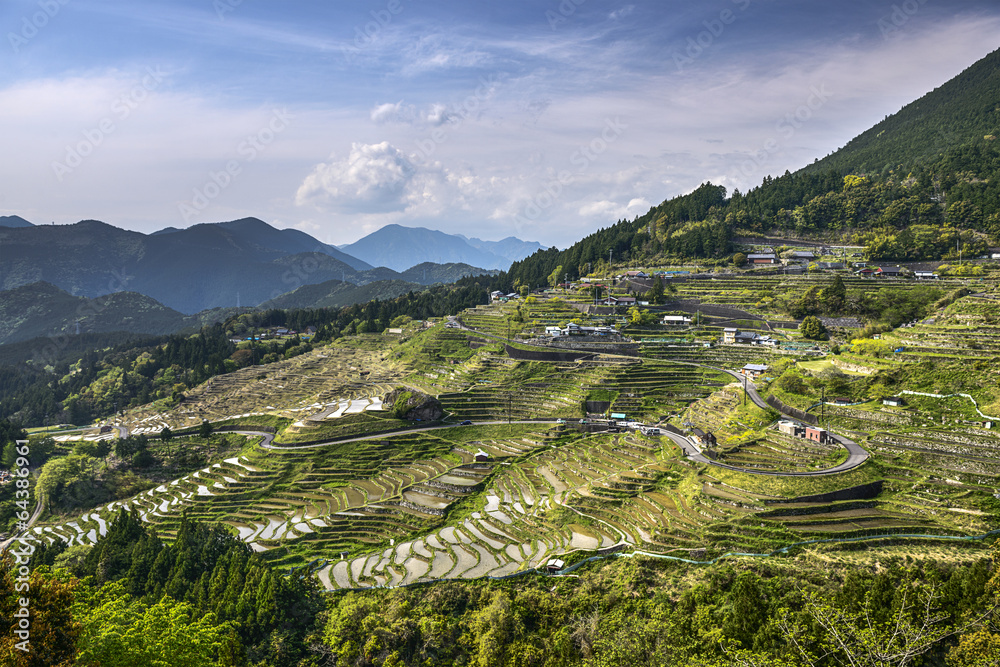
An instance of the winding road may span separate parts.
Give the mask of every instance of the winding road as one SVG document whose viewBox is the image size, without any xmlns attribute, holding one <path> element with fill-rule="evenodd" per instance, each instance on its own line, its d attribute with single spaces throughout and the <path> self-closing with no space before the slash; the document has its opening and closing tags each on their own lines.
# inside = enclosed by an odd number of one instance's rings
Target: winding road
<svg viewBox="0 0 1000 667">
<path fill-rule="evenodd" d="M 681 447 L 682 452 L 694 461 L 749 474 L 772 476 L 818 476 L 835 474 L 851 470 L 865 463 L 870 456 L 868 452 L 854 441 L 846 437 L 829 432 L 832 439 L 847 450 L 849 458 L 837 465 L 823 470 L 794 472 L 764 471 L 728 465 L 708 458 L 689 438 L 664 431 L 668 437 Z M 763 409 L 771 408 L 759 394 L 754 384 L 738 372 L 695 362 L 669 361 L 672 363 L 713 370 L 727 374 L 741 384 L 745 383 L 745 389 L 748 396 L 755 405 Z M 451 316 L 449 320 L 456 323 L 462 330 L 504 341 L 511 345 L 515 341 L 487 332 L 483 332 L 467 327 L 458 316 Z M 551 351 L 551 348 L 518 342 L 519 345 L 543 351 Z M 794 419 L 791 415 L 782 415 Z M 610 354 L 607 356 L 623 356 Z"/>
</svg>

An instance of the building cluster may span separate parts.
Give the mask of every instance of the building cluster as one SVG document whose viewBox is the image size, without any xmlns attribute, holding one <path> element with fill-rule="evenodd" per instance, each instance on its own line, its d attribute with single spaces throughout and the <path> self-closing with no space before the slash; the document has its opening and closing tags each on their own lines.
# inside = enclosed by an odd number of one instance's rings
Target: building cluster
<svg viewBox="0 0 1000 667">
<path fill-rule="evenodd" d="M 272 327 L 262 331 L 246 336 L 241 337 L 237 336 L 230 339 L 232 343 L 237 344 L 243 342 L 259 341 L 289 338 L 299 336 L 303 338 L 309 338 L 315 335 L 317 331 L 316 327 L 310 326 L 301 332 L 282 327 Z"/>
<path fill-rule="evenodd" d="M 737 328 L 725 328 L 723 331 L 723 343 L 731 345 L 752 345 L 775 348 L 779 346 L 780 341 L 769 336 L 760 334 L 756 332 L 742 331 Z"/>
<path fill-rule="evenodd" d="M 802 438 L 821 444 L 826 444 L 832 441 L 830 433 L 825 429 L 818 426 L 806 425 L 790 420 L 783 420 L 778 422 L 778 430 L 782 433 L 788 436 Z"/>
<path fill-rule="evenodd" d="M 547 326 L 545 330 L 546 335 L 555 338 L 573 336 L 611 336 L 618 333 L 614 326 L 584 326 L 570 321 L 565 327 L 551 326 Z"/>
</svg>

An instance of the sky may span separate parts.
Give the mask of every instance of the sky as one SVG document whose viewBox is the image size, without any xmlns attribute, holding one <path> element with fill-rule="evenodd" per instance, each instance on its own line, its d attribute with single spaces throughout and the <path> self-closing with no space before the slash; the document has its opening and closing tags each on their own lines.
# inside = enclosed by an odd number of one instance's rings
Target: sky
<svg viewBox="0 0 1000 667">
<path fill-rule="evenodd" d="M 662 201 L 691 191 L 706 181 L 745 191 L 767 176 L 795 170 L 838 149 L 867 128 L 950 79 L 1000 45 L 1000 5 L 993 0 L 700 0 L 504 0 L 282 0 L 2 0 L 0 15 L 0 215 L 19 215 L 37 224 L 70 224 L 87 218 L 142 232 L 255 216 L 279 228 L 298 228 L 327 243 L 347 244 L 392 222 L 495 240 L 510 236 L 562 247 L 623 218 L 632 219 Z"/>
</svg>

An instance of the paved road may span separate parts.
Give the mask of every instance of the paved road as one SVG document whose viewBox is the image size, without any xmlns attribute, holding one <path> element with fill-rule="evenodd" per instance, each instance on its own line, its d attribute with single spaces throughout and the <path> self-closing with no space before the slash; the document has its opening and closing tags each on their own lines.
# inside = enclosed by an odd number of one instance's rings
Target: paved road
<svg viewBox="0 0 1000 667">
<path fill-rule="evenodd" d="M 27 528 L 23 531 L 9 538 L 3 542 L 0 542 L 0 552 L 6 551 L 18 538 L 28 533 L 43 511 L 44 505 L 41 499 L 39 499 L 34 510 L 27 523 Z"/>
<path fill-rule="evenodd" d="M 840 435 L 830 433 L 833 439 L 848 451 L 848 458 L 842 463 L 830 468 L 816 471 L 784 472 L 763 471 L 727 465 L 707 458 L 688 438 L 688 447 L 696 452 L 688 457 L 692 460 L 746 473 L 773 476 L 816 476 L 834 474 L 847 471 L 857 467 L 864 463 L 869 457 L 869 453 L 854 441 Z M 746 382 L 746 392 L 749 399 L 757 406 L 764 409 L 771 408 L 759 394 L 754 384 L 737 372 L 716 367 L 686 362 L 673 362 L 715 370 L 728 374 L 741 383 Z"/>
<path fill-rule="evenodd" d="M 436 430 L 452 428 L 460 428 L 461 424 L 447 424 L 415 428 L 401 431 L 394 431 L 372 434 L 345 439 L 341 439 L 306 445 L 294 446 L 280 446 L 272 444 L 274 440 L 274 434 L 257 431 L 235 431 L 235 433 L 251 436 L 256 435 L 263 436 L 261 447 L 266 449 L 278 451 L 292 451 L 315 448 L 374 439 L 385 439 L 398 436 L 418 434 Z M 511 421 L 510 424 L 557 424 L 557 420 L 526 420 L 524 421 Z M 505 421 L 474 422 L 475 426 L 490 425 L 505 425 L 509 423 Z"/>
<path fill-rule="evenodd" d="M 710 459 L 688 438 L 667 433 L 668 437 L 675 441 L 690 459 L 698 462 L 751 474 L 774 476 L 817 476 L 834 474 L 848 471 L 861 465 L 869 459 L 869 453 L 854 441 L 843 436 L 831 433 L 832 438 L 848 451 L 848 458 L 842 463 L 827 469 L 814 471 L 790 472 L 763 471 L 727 465 Z M 748 380 L 741 374 L 735 371 L 693 362 L 671 361 L 670 363 L 686 365 L 718 371 L 729 375 L 741 384 L 745 383 L 747 396 L 758 407 L 765 409 L 771 408 L 759 394 L 754 384 Z M 463 330 L 483 335 L 491 336 L 466 327 L 460 319 L 455 319 Z M 549 348 L 527 345 L 542 350 L 548 350 Z M 504 340 L 501 336 L 492 337 Z"/>
</svg>

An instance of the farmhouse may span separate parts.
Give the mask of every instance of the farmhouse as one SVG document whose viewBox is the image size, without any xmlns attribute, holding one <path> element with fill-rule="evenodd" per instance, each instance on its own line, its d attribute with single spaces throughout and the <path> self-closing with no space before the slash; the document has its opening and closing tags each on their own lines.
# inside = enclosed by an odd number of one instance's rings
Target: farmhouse
<svg viewBox="0 0 1000 667">
<path fill-rule="evenodd" d="M 804 427 L 796 422 L 789 420 L 783 420 L 778 422 L 778 430 L 782 433 L 794 437 L 804 437 L 805 433 Z"/>
<path fill-rule="evenodd" d="M 609 306 L 632 306 L 636 304 L 636 297 L 622 296 L 620 297 L 607 297 L 602 303 Z"/>
<path fill-rule="evenodd" d="M 665 315 L 662 320 L 662 324 L 669 326 L 681 326 L 690 325 L 692 322 L 692 318 L 680 315 Z"/>
<path fill-rule="evenodd" d="M 757 254 L 751 254 L 747 256 L 747 261 L 753 265 L 768 265 L 777 263 L 777 257 L 772 253 L 759 253 Z"/>
<path fill-rule="evenodd" d="M 875 275 L 882 277 L 899 277 L 903 274 L 903 270 L 898 267 L 878 267 L 875 271 Z"/>
<path fill-rule="evenodd" d="M 837 397 L 832 400 L 833 405 L 840 406 L 847 406 L 852 404 L 854 402 L 850 399 L 845 397 Z"/>
<path fill-rule="evenodd" d="M 805 261 L 810 261 L 816 259 L 815 253 L 808 251 L 795 251 L 790 254 L 790 259 L 794 260 Z"/>
<path fill-rule="evenodd" d="M 694 428 L 692 431 L 692 439 L 699 445 L 707 447 L 714 447 L 717 441 L 715 436 L 710 432 L 706 432 L 699 428 Z"/>
<path fill-rule="evenodd" d="M 812 441 L 822 444 L 827 443 L 830 439 L 829 433 L 825 429 L 815 426 L 805 426 L 805 438 Z"/>
<path fill-rule="evenodd" d="M 895 396 L 883 398 L 882 403 L 883 405 L 897 407 L 902 407 L 906 405 L 905 400 L 901 397 Z"/>
<path fill-rule="evenodd" d="M 932 271 L 916 271 L 914 274 L 916 279 L 921 280 L 939 280 L 940 276 Z"/>
<path fill-rule="evenodd" d="M 756 379 L 769 370 L 769 366 L 760 364 L 747 364 L 741 369 L 741 373 L 745 376 L 751 378 Z"/>
<path fill-rule="evenodd" d="M 476 462 L 488 462 L 490 459 L 490 455 L 486 452 L 481 449 L 476 452 L 475 457 Z"/>
<path fill-rule="evenodd" d="M 723 331 L 723 342 L 726 344 L 734 344 L 736 336 L 739 332 L 739 330 L 735 328 L 725 328 Z"/>
</svg>

